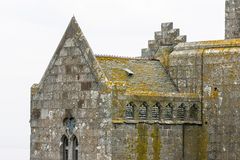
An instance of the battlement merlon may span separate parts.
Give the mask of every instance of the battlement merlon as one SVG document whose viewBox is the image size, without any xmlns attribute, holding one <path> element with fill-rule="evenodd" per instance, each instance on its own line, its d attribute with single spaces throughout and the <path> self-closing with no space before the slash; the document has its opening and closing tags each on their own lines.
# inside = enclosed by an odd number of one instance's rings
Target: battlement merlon
<svg viewBox="0 0 240 160">
<path fill-rule="evenodd" d="M 171 22 L 167 22 L 169 23 L 162 23 L 161 26 L 161 31 L 158 31 L 154 33 L 154 40 L 149 40 L 148 43 L 148 48 L 142 49 L 142 57 L 148 57 L 153 58 L 156 56 L 157 52 L 161 51 L 162 48 L 172 48 L 177 45 L 177 44 L 182 42 L 186 42 L 187 38 L 185 35 L 180 35 L 180 29 L 176 28 L 177 29 L 173 28 L 173 23 Z"/>
</svg>

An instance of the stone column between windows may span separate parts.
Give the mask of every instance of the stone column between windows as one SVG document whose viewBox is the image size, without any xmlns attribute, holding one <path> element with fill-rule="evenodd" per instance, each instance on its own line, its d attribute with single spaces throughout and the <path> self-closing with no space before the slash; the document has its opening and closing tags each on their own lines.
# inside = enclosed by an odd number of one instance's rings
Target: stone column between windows
<svg viewBox="0 0 240 160">
<path fill-rule="evenodd" d="M 68 160 L 73 160 L 73 139 L 72 141 L 70 137 L 69 141 L 68 152 L 69 152 L 68 155 Z"/>
</svg>

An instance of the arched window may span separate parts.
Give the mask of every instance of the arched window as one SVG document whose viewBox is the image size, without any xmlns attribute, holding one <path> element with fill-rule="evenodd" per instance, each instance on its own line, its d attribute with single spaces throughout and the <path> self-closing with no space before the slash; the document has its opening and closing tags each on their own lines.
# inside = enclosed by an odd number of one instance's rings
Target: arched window
<svg viewBox="0 0 240 160">
<path fill-rule="evenodd" d="M 126 105 L 125 115 L 126 119 L 133 119 L 134 117 L 134 106 L 135 106 L 132 102 Z"/>
<path fill-rule="evenodd" d="M 160 112 L 161 106 L 159 102 L 157 102 L 152 108 L 152 118 L 155 120 L 159 120 L 160 116 Z"/>
<path fill-rule="evenodd" d="M 73 148 L 72 146 L 72 154 L 73 160 L 78 160 L 78 141 L 76 136 L 74 134 L 73 138 L 72 143 Z"/>
<path fill-rule="evenodd" d="M 172 120 L 173 116 L 173 106 L 170 102 L 165 108 L 165 112 L 164 117 L 166 120 Z"/>
<path fill-rule="evenodd" d="M 177 112 L 177 119 L 182 120 L 184 120 L 185 119 L 186 111 L 185 105 L 183 103 L 178 107 Z"/>
<path fill-rule="evenodd" d="M 146 102 L 145 102 L 140 106 L 139 111 L 139 118 L 142 119 L 147 119 L 147 108 L 148 106 Z"/>
<path fill-rule="evenodd" d="M 196 104 L 193 104 L 190 109 L 189 114 L 189 118 L 192 120 L 197 120 L 198 118 L 198 108 Z"/>
<path fill-rule="evenodd" d="M 61 139 L 61 145 L 60 154 L 61 160 L 68 160 L 69 152 L 69 143 L 68 139 L 64 134 Z"/>
<path fill-rule="evenodd" d="M 66 135 L 62 136 L 61 140 L 60 153 L 60 159 L 63 160 L 70 160 L 68 159 L 74 160 L 78 160 L 78 144 L 79 146 L 77 138 L 74 134 L 71 138 L 68 139 Z"/>
</svg>

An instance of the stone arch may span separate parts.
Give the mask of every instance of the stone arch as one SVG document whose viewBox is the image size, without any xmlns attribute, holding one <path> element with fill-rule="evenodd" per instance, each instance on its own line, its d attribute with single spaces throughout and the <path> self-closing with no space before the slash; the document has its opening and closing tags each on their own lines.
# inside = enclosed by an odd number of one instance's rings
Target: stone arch
<svg viewBox="0 0 240 160">
<path fill-rule="evenodd" d="M 152 118 L 155 120 L 159 120 L 161 113 L 161 105 L 158 101 L 152 108 Z"/>
<path fill-rule="evenodd" d="M 186 112 L 186 107 L 184 103 L 182 103 L 179 107 L 178 105 L 177 112 L 177 119 L 180 120 L 185 120 Z"/>
<path fill-rule="evenodd" d="M 164 119 L 167 120 L 172 120 L 173 118 L 173 107 L 172 103 L 169 103 L 165 108 L 165 113 L 164 111 L 165 115 L 164 113 Z"/>
<path fill-rule="evenodd" d="M 60 160 L 68 160 L 69 154 L 69 141 L 67 136 L 65 135 L 63 135 L 61 139 L 60 145 L 61 143 L 60 148 Z"/>
<path fill-rule="evenodd" d="M 198 108 L 197 104 L 193 104 L 190 108 L 189 113 L 189 118 L 192 120 L 197 120 L 198 118 Z"/>
<path fill-rule="evenodd" d="M 142 102 L 144 103 L 140 106 L 139 111 L 139 118 L 144 120 L 147 119 L 148 111 L 147 113 L 148 108 L 148 104 L 146 102 Z"/>
<path fill-rule="evenodd" d="M 127 104 L 125 108 L 125 118 L 128 119 L 133 119 L 134 118 L 135 104 L 132 102 L 131 102 Z"/>
<path fill-rule="evenodd" d="M 78 160 L 79 145 L 77 137 L 74 135 L 72 137 L 72 160 Z"/>
</svg>

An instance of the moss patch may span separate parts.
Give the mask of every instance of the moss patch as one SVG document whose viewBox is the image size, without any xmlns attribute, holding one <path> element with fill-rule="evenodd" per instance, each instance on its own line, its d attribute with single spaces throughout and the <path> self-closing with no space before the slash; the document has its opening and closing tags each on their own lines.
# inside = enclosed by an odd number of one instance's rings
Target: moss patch
<svg viewBox="0 0 240 160">
<path fill-rule="evenodd" d="M 199 160 L 207 160 L 208 158 L 207 152 L 208 140 L 208 133 L 206 127 L 207 126 L 204 126 L 200 129 L 199 134 L 200 132 L 198 139 L 199 137 L 199 147 L 198 145 L 199 149 Z"/>
<path fill-rule="evenodd" d="M 137 148 L 137 160 L 147 160 L 147 154 L 148 138 L 148 132 L 147 134 L 148 129 L 146 124 L 142 123 L 141 123 L 137 125 L 138 133 L 137 146 L 136 150 Z"/>
<path fill-rule="evenodd" d="M 161 142 L 161 138 L 159 133 L 159 129 L 157 124 L 156 123 L 153 127 L 152 133 L 151 136 L 153 140 L 153 160 L 160 160 L 160 156 Z"/>
</svg>

